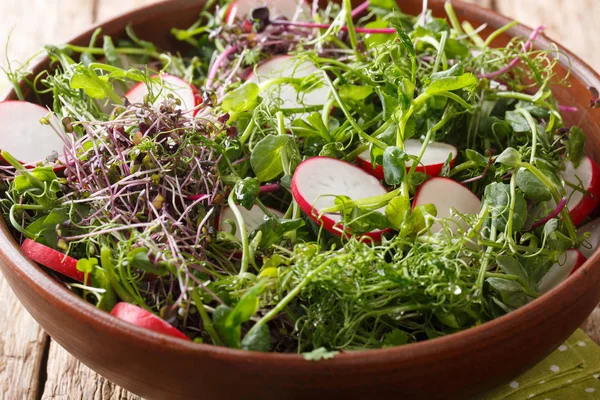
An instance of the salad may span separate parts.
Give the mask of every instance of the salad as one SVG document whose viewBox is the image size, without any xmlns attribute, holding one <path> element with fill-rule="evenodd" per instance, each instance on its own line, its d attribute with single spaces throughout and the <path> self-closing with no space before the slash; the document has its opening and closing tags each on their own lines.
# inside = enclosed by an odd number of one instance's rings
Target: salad
<svg viewBox="0 0 600 400">
<path fill-rule="evenodd" d="M 52 68 L 33 77 L 24 68 L 6 70 L 19 100 L 0 103 L 0 119 L 3 123 L 0 207 L 24 253 L 81 298 L 127 322 L 185 340 L 247 350 L 303 353 L 307 359 L 329 358 L 341 351 L 396 346 L 458 332 L 504 315 L 549 291 L 581 266 L 600 240 L 600 225 L 591 217 L 600 197 L 600 167 L 584 154 L 585 134 L 577 126 L 566 126 L 561 115 L 577 110 L 554 99 L 551 88 L 569 83 L 555 72 L 559 49 L 537 49 L 532 46 L 542 27 L 527 37 L 515 37 L 503 48 L 491 45 L 516 22 L 483 36 L 484 28 L 459 21 L 449 1 L 444 18 L 435 18 L 425 6 L 422 15 L 407 15 L 391 0 L 369 0 L 352 9 L 349 0 L 323 8 L 298 0 L 209 1 L 194 25 L 171 34 L 188 45 L 186 53 L 171 54 L 140 38 L 129 27 L 124 38 L 110 38 L 97 29 L 88 46 L 46 46 Z M 594 105 L 600 104 L 597 91 L 592 91 Z"/>
</svg>

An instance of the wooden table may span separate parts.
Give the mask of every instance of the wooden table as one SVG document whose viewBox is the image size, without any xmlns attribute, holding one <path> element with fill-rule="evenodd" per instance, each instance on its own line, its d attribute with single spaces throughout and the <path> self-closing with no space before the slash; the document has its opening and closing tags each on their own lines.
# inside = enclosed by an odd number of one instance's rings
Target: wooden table
<svg viewBox="0 0 600 400">
<path fill-rule="evenodd" d="M 45 333 L 22 307 L 0 274 L 0 317 L 4 322 L 0 326 L 0 399 L 136 399 L 140 398 L 112 384 L 75 360 Z M 12 36 L 8 47 L 10 60 L 26 60 L 46 43 L 60 43 L 86 29 L 92 24 L 137 7 L 153 3 L 158 0 L 0 0 L 0 67 L 6 67 L 5 43 L 12 29 Z M 579 55 L 596 69 L 600 70 L 600 40 L 595 32 L 600 14 L 600 1 L 593 0 L 469 0 L 480 5 L 493 8 L 530 26 L 545 25 L 547 34 Z M 600 344 L 600 309 L 596 310 L 583 327 Z M 0 78 L 0 93 L 8 86 L 4 79 Z"/>
</svg>

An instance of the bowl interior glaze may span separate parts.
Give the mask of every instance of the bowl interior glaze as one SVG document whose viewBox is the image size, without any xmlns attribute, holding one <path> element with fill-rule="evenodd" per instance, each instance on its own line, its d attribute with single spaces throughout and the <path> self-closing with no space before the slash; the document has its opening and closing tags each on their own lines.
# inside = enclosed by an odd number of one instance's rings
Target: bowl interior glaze
<svg viewBox="0 0 600 400">
<path fill-rule="evenodd" d="M 82 362 L 117 384 L 146 398 L 167 399 L 213 398 L 226 399 L 253 398 L 259 399 L 332 398 L 371 398 L 378 396 L 405 394 L 409 398 L 437 399 L 465 398 L 491 388 L 516 376 L 548 355 L 582 323 L 600 300 L 600 260 L 597 253 L 568 280 L 544 296 L 514 312 L 478 327 L 444 337 L 396 348 L 344 353 L 324 362 L 307 362 L 297 355 L 247 352 L 192 343 L 154 333 L 117 320 L 80 299 L 23 256 L 4 221 L 0 221 L 0 268 L 19 299 L 38 322 L 58 343 Z M 204 1 L 175 0 L 145 7 L 102 24 L 104 35 L 123 36 L 125 27 L 129 22 L 141 38 L 155 42 L 163 49 L 178 50 L 183 47 L 169 35 L 172 27 L 185 28 L 196 20 Z M 571 64 L 570 87 L 557 87 L 554 92 L 560 103 L 577 107 L 579 111 L 565 115 L 566 124 L 579 124 L 588 136 L 587 152 L 596 160 L 600 159 L 600 111 L 589 111 L 589 86 L 600 87 L 600 78 L 590 67 L 563 48 L 558 74 L 567 74 L 569 57 Z M 507 18 L 470 4 L 453 2 L 459 18 L 468 20 L 474 25 L 487 24 L 486 34 L 509 22 Z M 495 41 L 498 46 L 504 44 L 513 36 L 528 36 L 532 30 L 519 24 Z M 422 0 L 402 0 L 401 5 L 404 12 L 416 14 L 421 11 Z M 430 0 L 429 4 L 436 16 L 444 16 L 443 1 Z M 87 45 L 94 28 L 70 42 L 79 45 Z M 548 48 L 552 43 L 543 36 L 534 43 L 537 47 Z M 47 59 L 34 68 L 37 73 L 49 67 Z M 5 99 L 15 99 L 12 91 Z"/>
</svg>

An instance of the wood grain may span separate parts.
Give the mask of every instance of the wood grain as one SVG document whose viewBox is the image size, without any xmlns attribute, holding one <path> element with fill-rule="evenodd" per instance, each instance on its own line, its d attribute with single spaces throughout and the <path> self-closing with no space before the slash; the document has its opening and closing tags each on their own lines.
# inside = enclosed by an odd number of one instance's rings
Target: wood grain
<svg viewBox="0 0 600 400">
<path fill-rule="evenodd" d="M 0 316 L 9 322 L 3 324 L 0 333 L 0 399 L 120 399 L 127 400 L 140 398 L 112 384 L 77 361 L 47 336 L 20 305 L 0 274 Z M 46 43 L 61 43 L 98 21 L 105 20 L 134 8 L 154 3 L 160 0 L 0 0 L 0 67 L 7 67 L 4 42 L 12 29 L 13 35 L 7 49 L 10 61 L 23 61 L 29 58 Z M 596 22 L 594 16 L 600 16 L 600 3 L 596 0 L 466 0 L 487 7 L 495 6 L 499 11 L 530 26 L 546 25 L 546 35 L 557 40 L 600 71 L 600 53 L 593 50 L 600 47 L 600 41 L 592 32 Z M 600 343 L 600 309 L 596 309 L 583 326 L 586 331 L 596 342 Z M 0 77 L 0 93 L 7 87 L 6 80 Z"/>
<path fill-rule="evenodd" d="M 47 346 L 49 338 L 28 313 L 24 309 L 13 294 L 4 279 L 0 274 L 0 317 L 4 321 L 0 335 L 0 399 L 23 399 L 38 398 L 39 380 L 43 370 L 44 352 Z"/>
<path fill-rule="evenodd" d="M 139 400 L 140 398 L 113 384 L 97 374 L 79 362 L 57 344 L 53 340 L 50 345 L 47 367 L 47 378 L 41 400 L 68 400 L 73 399 L 106 400 Z"/>
</svg>

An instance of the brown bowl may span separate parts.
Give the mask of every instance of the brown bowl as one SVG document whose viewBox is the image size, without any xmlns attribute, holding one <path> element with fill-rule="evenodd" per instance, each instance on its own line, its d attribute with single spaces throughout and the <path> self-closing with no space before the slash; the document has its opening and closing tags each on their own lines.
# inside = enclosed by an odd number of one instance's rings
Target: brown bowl
<svg viewBox="0 0 600 400">
<path fill-rule="evenodd" d="M 326 361 L 310 362 L 297 355 L 250 352 L 187 342 L 148 331 L 120 321 L 95 308 L 67 290 L 22 254 L 3 220 L 0 224 L 0 267 L 16 295 L 41 326 L 64 348 L 85 364 L 115 383 L 137 394 L 154 399 L 242 399 L 369 398 L 389 394 L 414 399 L 463 398 L 477 394 L 513 378 L 546 357 L 578 328 L 600 300 L 600 252 L 596 254 L 568 280 L 549 293 L 512 313 L 475 328 L 429 341 L 381 350 L 346 352 Z M 107 35 L 122 36 L 127 23 L 131 23 L 142 38 L 156 42 L 163 48 L 174 49 L 177 45 L 170 37 L 171 27 L 187 27 L 195 20 L 203 2 L 182 0 L 156 4 L 119 17 L 101 25 Z M 600 87 L 600 77 L 587 65 L 567 50 L 560 48 L 572 63 L 571 87 L 556 87 L 556 95 L 560 103 L 577 106 L 579 111 L 565 116 L 567 123 L 579 124 L 588 135 L 588 153 L 598 161 L 600 154 L 600 112 L 589 111 L 589 86 Z M 454 2 L 458 16 L 475 24 L 488 23 L 488 32 L 507 23 L 509 19 L 477 6 Z M 503 44 L 514 35 L 527 36 L 532 30 L 519 24 L 497 42 Z M 421 10 L 421 0 L 402 0 L 403 11 L 416 14 Z M 430 6 L 436 15 L 443 16 L 443 0 L 431 1 Z M 72 40 L 73 44 L 86 45 L 94 29 Z M 537 47 L 548 47 L 551 43 L 543 37 L 536 42 Z M 47 59 L 36 67 L 39 72 L 48 66 Z M 568 64 L 565 57 L 559 70 L 564 74 Z M 14 98 L 13 92 L 7 98 Z"/>
</svg>

